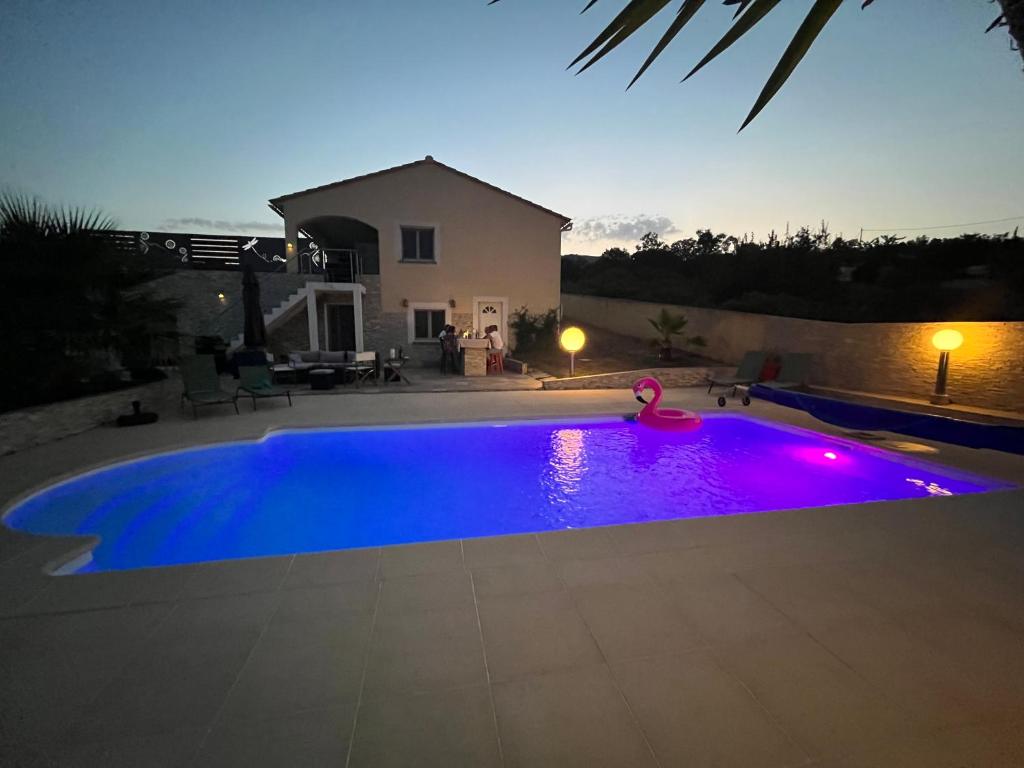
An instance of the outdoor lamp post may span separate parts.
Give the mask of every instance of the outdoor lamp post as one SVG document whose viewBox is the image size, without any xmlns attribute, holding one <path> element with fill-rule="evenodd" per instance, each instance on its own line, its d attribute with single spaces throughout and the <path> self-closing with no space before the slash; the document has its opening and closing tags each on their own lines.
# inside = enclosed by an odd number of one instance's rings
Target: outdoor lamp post
<svg viewBox="0 0 1024 768">
<path fill-rule="evenodd" d="M 561 347 L 570 353 L 570 376 L 575 376 L 575 353 L 582 349 L 586 341 L 584 333 L 580 328 L 574 326 L 566 329 L 561 333 L 560 340 Z"/>
<path fill-rule="evenodd" d="M 934 391 L 930 399 L 933 404 L 947 404 L 951 402 L 946 390 L 947 378 L 950 352 L 960 347 L 964 341 L 961 333 L 953 329 L 942 329 L 934 334 L 932 341 L 933 346 L 940 351 L 938 366 Z"/>
</svg>

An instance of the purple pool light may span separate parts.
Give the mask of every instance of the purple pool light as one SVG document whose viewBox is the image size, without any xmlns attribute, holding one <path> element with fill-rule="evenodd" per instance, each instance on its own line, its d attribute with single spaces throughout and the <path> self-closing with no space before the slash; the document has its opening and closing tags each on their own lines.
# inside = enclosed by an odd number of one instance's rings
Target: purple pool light
<svg viewBox="0 0 1024 768">
<path fill-rule="evenodd" d="M 218 445 L 153 456 L 81 475 L 41 491 L 13 508 L 3 521 L 12 528 L 42 534 L 98 534 L 102 539 L 85 571 L 117 570 L 159 565 L 695 517 L 988 491 L 1010 485 L 803 430 L 776 426 L 745 417 L 711 415 L 697 433 L 662 433 L 631 421 L 612 418 L 549 422 L 282 431 L 259 441 Z"/>
</svg>

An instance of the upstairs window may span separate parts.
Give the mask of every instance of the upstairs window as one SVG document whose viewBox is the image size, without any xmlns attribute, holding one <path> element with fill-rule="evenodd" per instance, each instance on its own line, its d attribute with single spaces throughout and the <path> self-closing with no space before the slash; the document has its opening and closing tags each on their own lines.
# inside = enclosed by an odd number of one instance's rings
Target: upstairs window
<svg viewBox="0 0 1024 768">
<path fill-rule="evenodd" d="M 402 250 L 402 262 L 425 262 L 432 263 L 436 261 L 435 254 L 435 230 L 431 227 L 415 227 L 401 226 Z"/>
</svg>

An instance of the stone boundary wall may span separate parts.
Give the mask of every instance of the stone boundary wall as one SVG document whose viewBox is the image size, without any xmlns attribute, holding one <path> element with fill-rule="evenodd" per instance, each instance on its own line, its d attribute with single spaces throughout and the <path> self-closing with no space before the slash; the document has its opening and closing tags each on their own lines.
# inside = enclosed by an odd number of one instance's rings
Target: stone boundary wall
<svg viewBox="0 0 1024 768">
<path fill-rule="evenodd" d="M 542 380 L 542 387 L 547 390 L 604 389 L 630 388 L 636 380 L 646 376 L 655 377 L 666 387 L 706 386 L 710 377 L 716 373 L 721 373 L 724 369 L 711 367 L 673 367 L 671 368 L 654 368 Z"/>
<path fill-rule="evenodd" d="M 168 379 L 106 393 L 22 409 L 0 414 L 0 455 L 5 455 L 65 438 L 113 421 L 118 415 L 130 413 L 132 400 L 140 400 L 144 411 L 154 411 L 164 415 L 170 406 L 176 408 L 181 391 L 180 381 L 175 374 L 170 374 Z"/>
<path fill-rule="evenodd" d="M 926 399 L 933 388 L 938 356 L 930 339 L 939 328 L 952 327 L 964 334 L 964 346 L 951 353 L 948 389 L 954 402 L 978 407 L 1019 411 L 1024 409 L 1024 322 L 876 323 L 850 324 L 570 294 L 561 295 L 564 317 L 637 338 L 649 338 L 652 334 L 648 320 L 664 308 L 688 317 L 687 334 L 704 336 L 708 345 L 702 353 L 735 366 L 746 350 L 771 350 L 781 352 L 808 352 L 814 355 L 809 384 Z"/>
</svg>

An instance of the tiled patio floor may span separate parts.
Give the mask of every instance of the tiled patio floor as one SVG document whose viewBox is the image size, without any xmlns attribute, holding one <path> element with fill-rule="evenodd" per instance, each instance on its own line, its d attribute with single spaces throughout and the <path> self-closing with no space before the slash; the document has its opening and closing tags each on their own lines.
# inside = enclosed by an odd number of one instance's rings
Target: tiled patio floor
<svg viewBox="0 0 1024 768">
<path fill-rule="evenodd" d="M 1000 493 L 401 546 L 59 578 L 42 576 L 40 568 L 69 545 L 0 531 L 0 766 L 409 766 L 925 766 L 929 767 L 1024 765 L 1024 490 Z M 280 423 L 348 423 L 629 410 L 624 393 L 512 392 L 332 399 L 336 412 L 306 404 L 187 421 L 171 418 L 151 430 L 100 430 L 0 460 L 3 499 L 17 494 L 53 475 L 152 447 L 245 436 Z M 943 448 L 932 458 L 1020 480 L 1024 463 L 1014 457 Z M 789 413 L 757 403 L 749 413 L 789 419 Z M 674 404 L 704 403 L 695 393 L 674 392 Z"/>
</svg>

